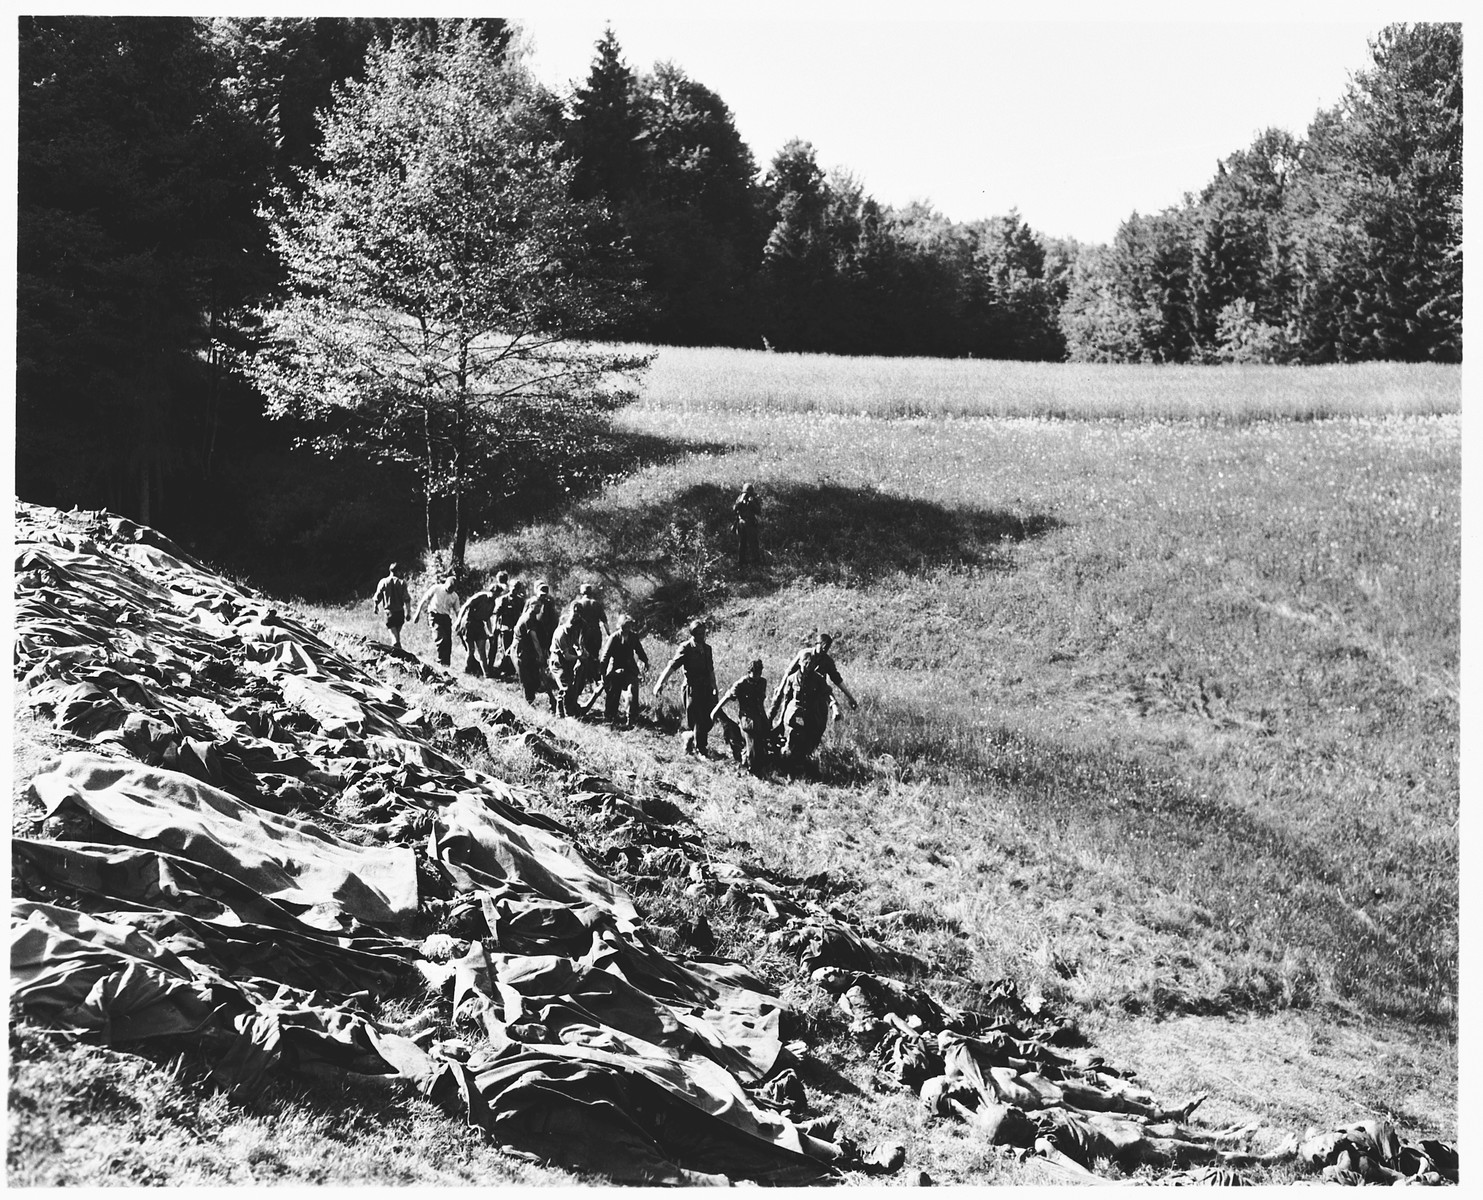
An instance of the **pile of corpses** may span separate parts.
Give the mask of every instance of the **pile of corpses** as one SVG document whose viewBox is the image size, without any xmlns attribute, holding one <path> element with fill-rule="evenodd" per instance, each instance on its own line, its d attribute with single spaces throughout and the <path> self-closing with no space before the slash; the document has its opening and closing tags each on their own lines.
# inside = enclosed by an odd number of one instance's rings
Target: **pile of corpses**
<svg viewBox="0 0 1483 1200">
<path fill-rule="evenodd" d="M 809 1047 L 783 1038 L 786 1005 L 739 962 L 660 950 L 622 879 L 684 878 L 691 895 L 749 910 L 835 1000 L 882 1076 L 917 1091 L 933 1113 L 973 1123 L 987 1140 L 1075 1172 L 1149 1165 L 1216 1180 L 1250 1163 L 1296 1155 L 1328 1176 L 1350 1180 L 1456 1181 L 1456 1153 L 1441 1143 L 1404 1144 L 1380 1123 L 1262 1146 L 1256 1129 L 1207 1130 L 1188 1123 L 1197 1100 L 1170 1109 L 1094 1055 L 1072 1048 L 1064 1023 L 1001 982 L 974 1011 L 950 1007 L 894 979 L 914 965 L 805 893 L 712 858 L 659 807 L 579 769 L 568 751 L 503 714 L 497 728 L 461 730 L 473 745 L 491 734 L 525 738 L 539 759 L 567 768 L 568 798 L 605 830 L 605 860 L 583 852 L 572 829 L 539 810 L 536 792 L 464 766 L 433 746 L 429 716 L 260 596 L 213 575 L 156 532 L 116 517 L 17 506 L 16 671 L 25 700 L 74 745 L 28 782 L 41 811 L 31 835 L 13 838 L 12 1004 L 27 1022 L 121 1045 L 200 1046 L 220 1086 L 250 1092 L 281 1072 L 332 1070 L 398 1078 L 515 1151 L 619 1181 L 815 1183 L 902 1167 L 900 1146 L 860 1146 L 811 1108 L 799 1078 Z M 380 1017 L 384 999 L 423 997 L 423 1012 L 394 1024 Z"/>
</svg>

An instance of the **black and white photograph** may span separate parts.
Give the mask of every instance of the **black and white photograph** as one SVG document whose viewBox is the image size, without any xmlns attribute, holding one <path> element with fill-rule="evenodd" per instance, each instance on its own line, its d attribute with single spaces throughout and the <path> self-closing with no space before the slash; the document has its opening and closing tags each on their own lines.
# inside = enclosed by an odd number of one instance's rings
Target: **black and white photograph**
<svg viewBox="0 0 1483 1200">
<path fill-rule="evenodd" d="M 346 8 L 13 15 L 14 225 L 11 793 L 7 1185 L 18 1187 L 945 1187 L 1458 1185 L 1460 1172 L 1463 884 L 1463 22 L 1399 7 L 773 3 L 568 3 L 502 14 Z"/>
</svg>

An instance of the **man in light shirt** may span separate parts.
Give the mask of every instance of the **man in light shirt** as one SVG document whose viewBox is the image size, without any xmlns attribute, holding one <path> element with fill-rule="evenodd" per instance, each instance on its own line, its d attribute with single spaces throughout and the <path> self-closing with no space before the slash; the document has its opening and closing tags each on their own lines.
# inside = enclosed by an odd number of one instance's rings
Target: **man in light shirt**
<svg viewBox="0 0 1483 1200">
<path fill-rule="evenodd" d="M 438 660 L 443 667 L 449 666 L 451 659 L 453 622 L 461 606 L 459 597 L 453 589 L 454 578 L 451 573 L 429 587 L 421 597 L 413 616 L 414 623 L 420 619 L 424 611 L 428 613 L 434 633 Z"/>
</svg>

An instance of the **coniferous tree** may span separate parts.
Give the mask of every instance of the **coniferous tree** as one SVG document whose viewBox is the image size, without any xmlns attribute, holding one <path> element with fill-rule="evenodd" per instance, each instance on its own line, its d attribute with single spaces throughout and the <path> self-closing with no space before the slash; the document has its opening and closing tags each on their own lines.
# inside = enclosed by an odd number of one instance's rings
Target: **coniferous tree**
<svg viewBox="0 0 1483 1200">
<path fill-rule="evenodd" d="M 1190 214 L 1191 246 L 1190 290 L 1196 340 L 1207 357 L 1218 354 L 1217 325 L 1221 311 L 1240 300 L 1253 320 L 1279 330 L 1288 322 L 1292 280 L 1284 217 L 1288 188 L 1299 161 L 1299 143 L 1283 130 L 1270 129 L 1261 134 L 1248 150 L 1237 152 L 1218 164 L 1216 177 L 1207 185 Z"/>
<path fill-rule="evenodd" d="M 271 282 L 264 229 L 255 212 L 271 164 L 267 134 L 220 84 L 221 67 L 196 22 L 185 18 L 21 17 L 19 27 L 17 314 L 17 488 L 21 494 L 46 503 L 106 506 L 149 522 L 211 471 L 224 363 L 244 350 L 250 307 Z"/>
<path fill-rule="evenodd" d="M 575 162 L 572 191 L 581 200 L 601 199 L 614 210 L 633 198 L 643 185 L 646 133 L 637 95 L 637 77 L 622 59 L 621 49 L 610 26 L 600 40 L 586 82 L 575 90 L 571 116 L 564 136 Z"/>
<path fill-rule="evenodd" d="M 1311 361 L 1343 361 L 1374 358 L 1451 361 L 1461 360 L 1462 234 L 1462 31 L 1458 24 L 1388 25 L 1372 44 L 1373 67 L 1356 75 L 1339 107 L 1318 117 L 1311 128 L 1290 212 L 1298 273 L 1296 311 L 1304 356 Z"/>
</svg>

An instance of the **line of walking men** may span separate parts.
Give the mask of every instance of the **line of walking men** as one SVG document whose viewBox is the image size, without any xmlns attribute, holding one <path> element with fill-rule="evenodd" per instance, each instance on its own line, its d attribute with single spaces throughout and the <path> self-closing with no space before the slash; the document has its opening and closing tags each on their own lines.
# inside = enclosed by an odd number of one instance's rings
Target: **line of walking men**
<svg viewBox="0 0 1483 1200">
<path fill-rule="evenodd" d="M 641 717 L 640 683 L 650 664 L 635 620 L 627 613 L 611 628 L 597 588 L 584 583 L 571 603 L 561 611 L 546 581 L 537 581 L 529 595 L 524 580 L 509 581 L 508 572 L 500 571 L 493 586 L 460 603 L 451 575 L 432 583 L 411 613 L 414 624 L 426 611 L 432 626 L 439 663 L 450 666 L 454 633 L 466 647 L 465 671 L 489 678 L 518 679 L 529 705 L 544 693 L 554 712 L 567 717 L 584 717 L 601 694 L 606 722 L 617 726 L 622 697 L 628 695 L 626 722 L 631 727 Z M 777 756 L 801 765 L 817 746 L 827 725 L 832 683 L 854 708 L 858 704 L 844 684 L 830 652 L 831 636 L 823 632 L 791 661 L 769 705 L 761 658 L 720 696 L 704 620 L 691 623 L 688 637 L 665 667 L 652 691 L 656 700 L 676 671 L 683 675 L 684 736 L 687 753 L 709 758 L 709 730 L 718 723 L 734 758 L 754 774 L 762 775 Z M 403 653 L 400 637 L 411 599 L 395 562 L 376 590 L 373 607 L 386 610 L 386 623 L 398 651 Z M 723 710 L 734 701 L 737 721 Z"/>
</svg>

